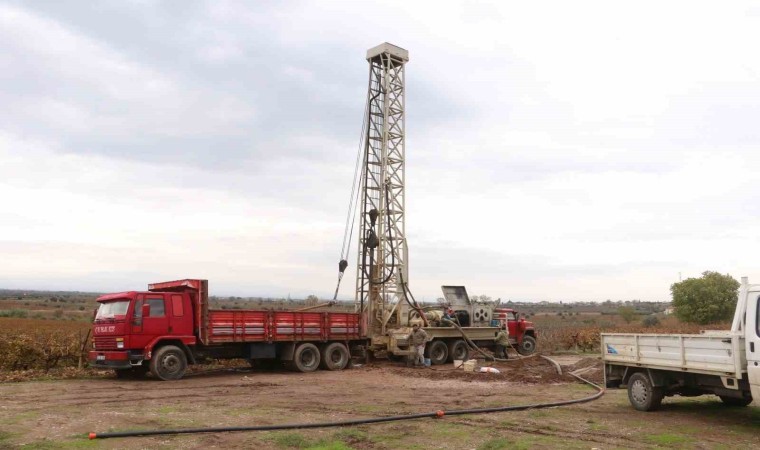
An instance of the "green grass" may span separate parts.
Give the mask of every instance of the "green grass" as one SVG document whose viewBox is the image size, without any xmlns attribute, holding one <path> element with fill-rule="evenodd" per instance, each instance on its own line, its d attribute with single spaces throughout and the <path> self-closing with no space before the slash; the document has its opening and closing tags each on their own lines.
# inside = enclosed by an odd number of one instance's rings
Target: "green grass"
<svg viewBox="0 0 760 450">
<path fill-rule="evenodd" d="M 0 425 L 14 425 L 26 420 L 37 419 L 40 415 L 40 413 L 31 411 L 26 412 L 22 412 L 10 417 L 4 418 L 0 420 Z"/>
<path fill-rule="evenodd" d="M 175 406 L 162 406 L 157 409 L 158 414 L 171 414 L 179 411 L 181 409 Z"/>
<path fill-rule="evenodd" d="M 512 442 L 504 438 L 494 438 L 496 439 L 491 439 L 485 442 L 476 448 L 479 450 L 500 450 L 505 449 L 512 448 Z"/>
<path fill-rule="evenodd" d="M 268 439 L 280 448 L 314 450 L 350 450 L 351 448 L 344 440 L 364 441 L 368 442 L 367 434 L 359 430 L 351 429 L 346 429 L 335 433 L 332 439 L 312 439 L 307 437 L 300 433 L 294 432 L 273 433 Z"/>
<path fill-rule="evenodd" d="M 271 440 L 278 446 L 284 448 L 306 448 L 309 444 L 309 442 L 305 436 L 299 433 L 286 432 L 284 433 L 277 433 L 273 435 Z"/>
<path fill-rule="evenodd" d="M 692 438 L 686 436 L 669 433 L 663 433 L 661 434 L 653 434 L 644 436 L 644 439 L 649 442 L 658 445 L 670 446 L 680 444 L 686 444 L 692 442 Z"/>
<path fill-rule="evenodd" d="M 367 432 L 356 428 L 345 428 L 333 434 L 333 439 L 339 440 L 348 444 L 363 442 L 371 442 L 372 440 Z"/>
<path fill-rule="evenodd" d="M 330 442 L 321 442 L 314 445 L 306 447 L 306 450 L 349 450 L 353 449 L 340 441 L 334 441 Z"/>
<path fill-rule="evenodd" d="M 3 442 L 8 440 L 14 436 L 14 434 L 9 432 L 4 431 L 0 431 L 0 444 L 3 444 Z"/>
</svg>

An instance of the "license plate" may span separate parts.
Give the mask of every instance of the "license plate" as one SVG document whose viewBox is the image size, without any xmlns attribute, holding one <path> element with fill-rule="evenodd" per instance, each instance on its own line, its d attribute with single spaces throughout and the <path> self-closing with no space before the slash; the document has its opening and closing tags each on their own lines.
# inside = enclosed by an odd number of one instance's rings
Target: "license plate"
<svg viewBox="0 0 760 450">
<path fill-rule="evenodd" d="M 97 355 L 96 360 L 101 361 L 105 360 L 105 355 Z"/>
</svg>

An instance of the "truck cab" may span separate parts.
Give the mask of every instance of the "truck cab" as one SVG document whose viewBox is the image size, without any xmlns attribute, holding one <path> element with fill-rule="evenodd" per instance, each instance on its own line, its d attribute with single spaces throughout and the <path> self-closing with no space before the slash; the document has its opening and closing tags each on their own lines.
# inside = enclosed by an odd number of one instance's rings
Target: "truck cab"
<svg viewBox="0 0 760 450">
<path fill-rule="evenodd" d="M 104 295 L 97 299 L 99 305 L 95 315 L 93 326 L 93 347 L 89 354 L 90 367 L 114 369 L 118 375 L 125 375 L 131 370 L 138 372 L 147 372 L 152 349 L 156 342 L 163 340 L 179 341 L 189 346 L 195 343 L 193 332 L 193 309 L 190 297 L 186 293 L 131 291 Z"/>
<path fill-rule="evenodd" d="M 494 315 L 495 319 L 502 323 L 506 322 L 510 339 L 515 341 L 517 351 L 523 355 L 529 355 L 535 353 L 537 342 L 537 334 L 533 323 L 524 319 L 515 310 L 508 308 L 494 308 Z"/>
</svg>

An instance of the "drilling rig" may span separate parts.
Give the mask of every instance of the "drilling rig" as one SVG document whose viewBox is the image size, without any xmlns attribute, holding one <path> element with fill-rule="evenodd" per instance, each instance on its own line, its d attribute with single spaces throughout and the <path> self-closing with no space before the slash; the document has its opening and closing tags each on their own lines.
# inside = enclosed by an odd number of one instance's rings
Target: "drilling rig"
<svg viewBox="0 0 760 450">
<path fill-rule="evenodd" d="M 490 347 L 501 323 L 509 322 L 510 334 L 515 345 L 529 354 L 535 350 L 535 331 L 531 323 L 517 320 L 515 313 L 490 302 L 472 302 L 463 286 L 442 286 L 447 305 L 453 309 L 462 328 L 445 327 L 440 319 L 442 306 L 422 307 L 415 301 L 408 284 L 408 248 L 405 233 L 405 93 L 405 67 L 409 59 L 408 51 L 392 44 L 384 43 L 367 50 L 366 59 L 369 64 L 369 81 L 360 146 L 341 259 L 339 281 L 348 264 L 344 257 L 350 244 L 354 218 L 359 218 L 355 303 L 357 312 L 362 314 L 361 331 L 367 338 L 367 350 L 372 353 L 383 352 L 394 357 L 411 354 L 406 341 L 411 323 L 422 323 L 431 338 L 428 353 L 434 364 L 466 358 L 468 346 L 462 333 L 471 341 Z"/>
<path fill-rule="evenodd" d="M 408 277 L 408 255 L 405 234 L 405 65 L 409 60 L 407 50 L 385 43 L 368 50 L 369 75 L 364 150 L 364 165 L 360 190 L 361 204 L 359 246 L 357 254 L 356 299 L 358 310 L 365 314 L 367 335 L 372 337 L 372 346 L 387 345 L 388 329 L 407 325 L 408 310 L 405 281 Z"/>
</svg>

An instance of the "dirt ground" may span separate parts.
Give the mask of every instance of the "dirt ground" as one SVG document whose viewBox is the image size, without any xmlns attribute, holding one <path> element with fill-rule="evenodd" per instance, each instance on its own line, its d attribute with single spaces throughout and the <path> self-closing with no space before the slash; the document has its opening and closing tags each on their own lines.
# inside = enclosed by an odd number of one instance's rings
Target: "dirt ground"
<svg viewBox="0 0 760 450">
<path fill-rule="evenodd" d="M 321 371 L 305 374 L 283 371 L 231 371 L 199 373 L 174 383 L 151 380 L 118 380 L 110 376 L 90 379 L 9 383 L 0 384 L 0 448 L 213 448 L 414 449 L 611 448 L 758 448 L 760 433 L 760 408 L 725 408 L 716 397 L 666 399 L 662 411 L 648 413 L 638 412 L 629 407 L 625 390 L 610 390 L 598 401 L 555 408 L 413 420 L 355 427 L 269 432 L 244 432 L 87 440 L 87 433 L 152 429 L 237 426 L 334 421 L 469 408 L 529 404 L 587 397 L 595 391 L 566 375 L 559 376 L 549 362 L 536 358 L 517 362 L 497 363 L 500 374 L 468 373 L 445 366 L 419 370 L 384 361 L 337 372 Z M 561 357 L 565 372 L 578 369 L 595 382 L 601 380 L 601 362 L 595 358 Z"/>
</svg>

